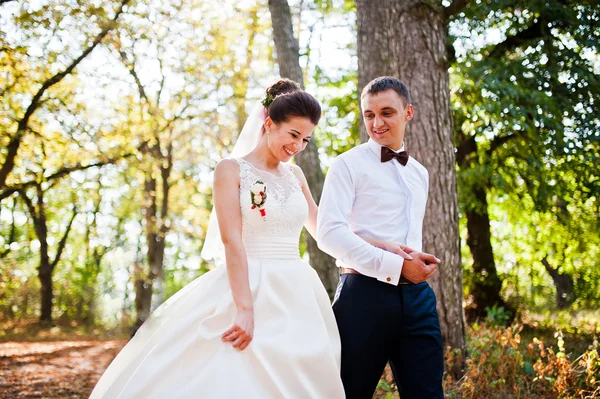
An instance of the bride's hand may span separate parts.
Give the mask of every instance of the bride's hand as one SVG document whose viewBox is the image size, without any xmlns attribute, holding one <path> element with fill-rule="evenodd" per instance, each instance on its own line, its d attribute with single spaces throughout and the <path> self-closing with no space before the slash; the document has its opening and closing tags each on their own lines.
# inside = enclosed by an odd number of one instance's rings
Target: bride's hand
<svg viewBox="0 0 600 399">
<path fill-rule="evenodd" d="M 414 258 L 409 254 L 416 251 L 408 246 L 397 243 L 391 242 L 385 242 L 384 245 L 383 249 L 390 252 L 395 253 L 408 260 L 412 260 Z"/>
<path fill-rule="evenodd" d="M 390 252 L 397 254 L 407 260 L 412 260 L 413 258 L 409 253 L 418 252 L 413 249 L 405 245 L 400 244 L 395 242 L 390 242 L 376 239 L 366 238 L 362 238 L 371 244 L 384 250 Z"/>
<path fill-rule="evenodd" d="M 254 315 L 253 310 L 238 310 L 233 326 L 222 335 L 222 341 L 231 343 L 233 347 L 243 351 L 253 339 L 254 325 Z"/>
</svg>

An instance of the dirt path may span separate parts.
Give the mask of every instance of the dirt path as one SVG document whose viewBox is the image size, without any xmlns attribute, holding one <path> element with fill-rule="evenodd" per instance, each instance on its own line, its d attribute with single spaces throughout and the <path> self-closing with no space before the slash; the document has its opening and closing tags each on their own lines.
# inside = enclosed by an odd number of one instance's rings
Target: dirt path
<svg viewBox="0 0 600 399">
<path fill-rule="evenodd" d="M 87 398 L 102 373 L 127 341 L 121 340 L 116 341 L 65 341 L 43 342 L 10 342 L 0 343 L 0 398 Z"/>
<path fill-rule="evenodd" d="M 0 399 L 19 398 L 88 398 L 98 379 L 127 341 L 122 339 L 111 341 L 62 341 L 40 342 L 0 342 Z M 376 398 L 388 397 L 389 389 L 378 389 Z M 394 382 L 389 368 L 383 378 L 389 384 Z"/>
</svg>

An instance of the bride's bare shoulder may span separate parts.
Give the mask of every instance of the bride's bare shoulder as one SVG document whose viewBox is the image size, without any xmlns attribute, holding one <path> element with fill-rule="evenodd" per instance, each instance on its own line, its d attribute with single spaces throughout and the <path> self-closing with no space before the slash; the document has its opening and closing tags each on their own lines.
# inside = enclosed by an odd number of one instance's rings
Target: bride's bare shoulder
<svg viewBox="0 0 600 399">
<path fill-rule="evenodd" d="M 221 159 L 217 164 L 215 168 L 215 174 L 214 178 L 215 180 L 223 178 L 226 179 L 234 178 L 237 179 L 239 178 L 239 165 L 237 161 L 233 159 Z"/>
<path fill-rule="evenodd" d="M 290 164 L 292 170 L 301 184 L 302 186 L 307 185 L 306 177 L 305 176 L 303 171 L 298 165 Z"/>
</svg>

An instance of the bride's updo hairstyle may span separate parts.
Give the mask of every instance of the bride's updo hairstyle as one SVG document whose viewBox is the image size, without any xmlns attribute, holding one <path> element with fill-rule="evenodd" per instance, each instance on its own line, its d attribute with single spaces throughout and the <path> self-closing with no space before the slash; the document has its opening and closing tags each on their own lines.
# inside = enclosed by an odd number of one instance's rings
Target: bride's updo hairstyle
<svg viewBox="0 0 600 399">
<path fill-rule="evenodd" d="M 283 78 L 278 81 L 266 89 L 266 97 L 262 102 L 267 111 L 267 115 L 277 124 L 286 122 L 293 117 L 301 117 L 308 118 L 316 126 L 321 118 L 321 108 L 319 102 L 311 95 L 302 90 L 299 84 L 291 80 Z"/>
</svg>

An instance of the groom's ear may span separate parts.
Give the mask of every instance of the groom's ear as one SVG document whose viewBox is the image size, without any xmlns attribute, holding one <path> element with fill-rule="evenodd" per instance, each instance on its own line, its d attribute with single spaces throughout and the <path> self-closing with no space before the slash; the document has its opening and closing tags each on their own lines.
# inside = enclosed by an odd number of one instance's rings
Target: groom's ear
<svg viewBox="0 0 600 399">
<path fill-rule="evenodd" d="M 414 108 L 411 103 L 406 108 L 406 120 L 408 121 L 413 119 L 414 115 Z"/>
</svg>

